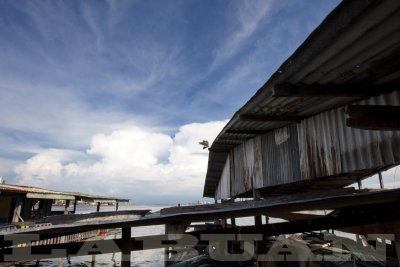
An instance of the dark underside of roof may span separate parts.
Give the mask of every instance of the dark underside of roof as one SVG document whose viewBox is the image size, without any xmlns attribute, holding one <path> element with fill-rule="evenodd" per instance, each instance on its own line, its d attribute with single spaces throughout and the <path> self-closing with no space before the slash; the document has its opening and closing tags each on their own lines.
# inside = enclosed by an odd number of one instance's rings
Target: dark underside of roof
<svg viewBox="0 0 400 267">
<path fill-rule="evenodd" d="M 393 90 L 393 85 L 398 85 L 400 77 L 400 0 L 359 0 L 355 1 L 347 0 L 337 6 L 294 53 L 281 66 L 245 105 L 239 110 L 235 114 L 218 136 L 210 148 L 208 166 L 204 188 L 204 196 L 213 198 L 229 151 L 234 147 L 256 136 L 334 108 L 342 106 L 365 98 L 372 95 L 378 95 Z M 298 87 L 312 92 L 308 95 L 284 97 L 276 90 L 281 88 L 295 91 Z M 335 91 L 339 86 L 355 92 L 361 88 L 368 88 L 368 95 L 356 94 L 341 94 Z M 262 116 L 272 118 L 269 120 L 256 120 L 257 116 Z M 319 89 L 327 94 L 311 94 Z M 253 116 L 251 120 L 242 120 L 244 116 Z M 283 117 L 284 119 L 273 119 Z"/>
</svg>

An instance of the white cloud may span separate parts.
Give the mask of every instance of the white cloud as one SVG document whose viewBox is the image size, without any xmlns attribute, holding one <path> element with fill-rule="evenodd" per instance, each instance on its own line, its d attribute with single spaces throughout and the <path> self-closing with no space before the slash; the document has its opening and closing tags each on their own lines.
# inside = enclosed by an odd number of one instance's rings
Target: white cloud
<svg viewBox="0 0 400 267">
<path fill-rule="evenodd" d="M 116 195 L 121 195 L 132 198 L 137 202 L 144 202 L 156 199 L 161 202 L 164 197 L 179 199 L 190 199 L 195 200 L 201 198 L 208 157 L 208 152 L 197 143 L 204 139 L 212 142 L 227 121 L 216 121 L 205 123 L 194 123 L 185 125 L 180 128 L 174 137 L 142 127 L 136 126 L 113 131 L 111 134 L 97 134 L 92 137 L 90 147 L 86 152 L 55 149 L 45 149 L 14 169 L 19 178 L 18 183 L 55 188 L 66 190 Z"/>
</svg>

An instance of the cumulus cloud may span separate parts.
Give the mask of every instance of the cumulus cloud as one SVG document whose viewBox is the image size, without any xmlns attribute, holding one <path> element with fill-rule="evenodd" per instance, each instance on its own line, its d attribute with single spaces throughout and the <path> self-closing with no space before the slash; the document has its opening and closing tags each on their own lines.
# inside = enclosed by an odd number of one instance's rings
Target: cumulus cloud
<svg viewBox="0 0 400 267">
<path fill-rule="evenodd" d="M 90 147 L 85 151 L 80 151 L 57 149 L 44 149 L 23 163 L 15 167 L 15 172 L 19 177 L 19 183 L 75 191 L 82 191 L 101 194 L 125 196 L 130 198 L 137 202 L 153 201 L 158 202 L 168 201 L 172 199 L 195 200 L 201 198 L 208 157 L 208 151 L 202 149 L 198 142 L 204 139 L 212 142 L 227 121 L 214 121 L 205 123 L 194 123 L 181 126 L 174 137 L 143 127 L 137 126 L 116 130 L 109 134 L 97 134 L 92 137 Z"/>
</svg>

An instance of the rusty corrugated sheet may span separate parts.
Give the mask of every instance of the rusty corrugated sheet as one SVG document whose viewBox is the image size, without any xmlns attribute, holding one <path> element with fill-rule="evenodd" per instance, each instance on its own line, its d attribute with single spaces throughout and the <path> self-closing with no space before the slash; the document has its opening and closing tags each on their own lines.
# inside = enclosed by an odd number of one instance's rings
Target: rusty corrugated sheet
<svg viewBox="0 0 400 267">
<path fill-rule="evenodd" d="M 338 108 L 309 118 L 302 121 L 298 124 L 300 155 L 300 162 L 302 179 L 310 179 L 318 177 L 324 177 L 371 169 L 380 168 L 398 163 L 400 160 L 400 131 L 379 131 L 363 130 L 352 128 L 346 126 L 346 116 L 344 108 Z M 362 105 L 400 105 L 400 92 L 392 92 L 394 93 L 379 96 L 355 103 Z"/>
<path fill-rule="evenodd" d="M 394 0 L 361 0 L 357 1 L 343 1 L 321 24 L 297 50 L 289 59 L 284 62 L 281 66 L 246 104 L 239 110 L 235 114 L 218 136 L 211 148 L 218 147 L 227 134 L 227 130 L 256 130 L 268 131 L 280 128 L 290 123 L 280 121 L 256 122 L 240 121 L 240 115 L 265 115 L 291 113 L 308 117 L 358 101 L 359 97 L 272 97 L 272 90 L 275 85 L 285 83 L 297 85 L 350 84 L 399 84 L 400 77 L 400 1 Z M 398 149 L 397 134 L 384 132 L 378 134 L 370 132 L 352 131 L 343 127 L 344 117 L 336 113 L 335 118 L 342 121 L 341 131 L 337 131 L 333 137 L 323 139 L 319 139 L 314 135 L 320 130 L 316 129 L 312 130 L 304 124 L 316 125 L 324 123 L 316 121 L 307 121 L 302 125 L 308 132 L 299 133 L 301 140 L 307 140 L 308 150 L 301 151 L 302 178 L 307 179 L 324 175 L 331 175 L 351 172 L 362 167 L 376 166 L 381 167 L 399 162 L 397 153 L 392 153 Z M 215 188 L 214 184 L 218 184 L 218 179 L 207 172 L 204 192 L 204 196 L 214 196 Z M 340 147 L 340 163 L 338 159 L 338 152 L 332 145 L 337 139 L 342 140 L 342 144 L 347 144 Z M 364 151 L 352 150 L 353 146 L 360 146 L 360 142 L 374 144 L 364 147 Z M 332 121 L 322 126 L 324 130 L 328 130 L 335 125 Z M 387 101 L 370 103 L 375 104 L 393 103 L 393 99 Z M 231 147 L 224 147 L 229 151 L 236 145 L 231 143 Z M 354 173 L 358 178 L 361 173 Z M 377 87 L 377 93 L 381 88 Z"/>
<path fill-rule="evenodd" d="M 261 142 L 262 144 L 262 160 L 263 174 L 262 185 L 258 188 L 271 186 L 299 181 L 301 179 L 300 175 L 298 142 L 296 125 L 291 125 L 270 132 L 262 136 Z"/>
<path fill-rule="evenodd" d="M 230 198 L 231 194 L 230 189 L 230 183 L 231 179 L 230 168 L 230 158 L 228 154 L 228 157 L 225 163 L 222 173 L 221 178 L 219 181 L 218 186 L 215 197 L 217 199 L 223 199 Z"/>
<path fill-rule="evenodd" d="M 344 173 L 362 169 L 368 169 L 397 164 L 400 160 L 400 131 L 377 131 L 361 130 L 343 126 L 342 127 L 338 126 L 338 130 L 340 138 L 340 149 L 342 169 Z M 391 105 L 400 106 L 400 92 L 398 91 L 390 94 L 383 95 L 359 102 L 360 105 Z M 337 120 L 343 125 L 345 118 L 343 113 L 339 113 L 337 116 Z"/>
<path fill-rule="evenodd" d="M 248 140 L 242 144 L 235 147 L 230 155 L 233 159 L 231 169 L 233 172 L 231 170 L 231 195 L 233 196 L 248 192 L 253 190 L 253 184 L 256 183 L 260 184 L 262 180 L 262 163 L 261 138 L 257 137 L 252 139 Z"/>
<path fill-rule="evenodd" d="M 342 128 L 347 126 L 341 122 L 339 127 L 337 118 L 338 114 L 343 112 L 336 110 L 332 110 L 304 120 L 297 125 L 298 133 L 298 142 L 300 154 L 300 159 L 301 179 L 311 179 L 317 177 L 322 177 L 336 175 L 341 172 L 340 149 L 339 145 L 340 141 L 339 135 L 337 131 L 338 127 Z"/>
</svg>

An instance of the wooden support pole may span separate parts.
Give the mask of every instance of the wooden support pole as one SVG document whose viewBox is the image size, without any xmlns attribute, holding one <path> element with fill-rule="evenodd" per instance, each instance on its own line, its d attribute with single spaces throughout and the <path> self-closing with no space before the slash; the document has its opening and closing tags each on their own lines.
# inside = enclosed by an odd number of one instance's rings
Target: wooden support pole
<svg viewBox="0 0 400 267">
<path fill-rule="evenodd" d="M 169 249 L 165 248 L 164 251 L 164 267 L 168 267 L 169 265 Z M 165 235 L 169 234 L 168 233 L 168 224 L 165 224 Z"/>
<path fill-rule="evenodd" d="M 263 246 L 262 242 L 258 241 L 256 241 L 255 244 L 255 251 L 254 251 L 256 255 L 261 254 L 259 253 L 263 250 Z M 255 224 L 254 222 L 255 227 L 263 225 L 262 224 L 262 215 L 255 215 L 254 218 Z M 254 200 L 258 200 L 261 198 L 261 194 L 259 190 L 253 189 L 253 196 Z M 262 266 L 262 263 L 257 261 L 257 267 L 260 266 Z"/>
<path fill-rule="evenodd" d="M 97 212 L 101 211 L 100 210 L 101 202 L 97 202 Z"/>
<path fill-rule="evenodd" d="M 362 182 L 360 178 L 357 182 L 358 184 L 358 189 L 361 190 L 362 188 Z"/>
<path fill-rule="evenodd" d="M 69 213 L 68 208 L 70 204 L 70 200 L 66 200 L 65 205 L 64 214 L 68 214 Z"/>
<path fill-rule="evenodd" d="M 13 214 L 12 222 L 19 222 L 21 217 L 21 215 L 20 217 L 23 201 L 23 199 L 19 198 L 17 200 L 16 198 L 15 206 Z"/>
<path fill-rule="evenodd" d="M 397 258 L 400 266 L 400 237 L 397 235 L 395 235 L 395 239 L 393 243 L 394 243 L 395 248 L 397 256 Z"/>
<path fill-rule="evenodd" d="M 119 206 L 119 202 L 116 202 L 116 211 L 118 211 Z"/>
<path fill-rule="evenodd" d="M 73 213 L 76 214 L 77 201 L 76 197 L 75 199 L 73 209 Z"/>
<path fill-rule="evenodd" d="M 254 200 L 259 200 L 261 198 L 261 194 L 259 190 L 253 189 L 253 196 Z M 255 225 L 258 226 L 256 225 L 261 225 L 262 223 L 262 215 L 257 215 L 253 217 L 255 218 Z"/>
<path fill-rule="evenodd" d="M 384 189 L 383 178 L 382 177 L 382 173 L 380 172 L 378 172 L 379 180 L 380 184 L 380 188 L 383 189 Z"/>
<path fill-rule="evenodd" d="M 126 228 L 122 228 L 122 240 L 124 245 L 123 245 L 121 257 L 121 267 L 127 267 L 131 266 L 131 249 L 128 247 L 129 241 L 131 238 L 131 227 L 124 227 Z"/>
</svg>

